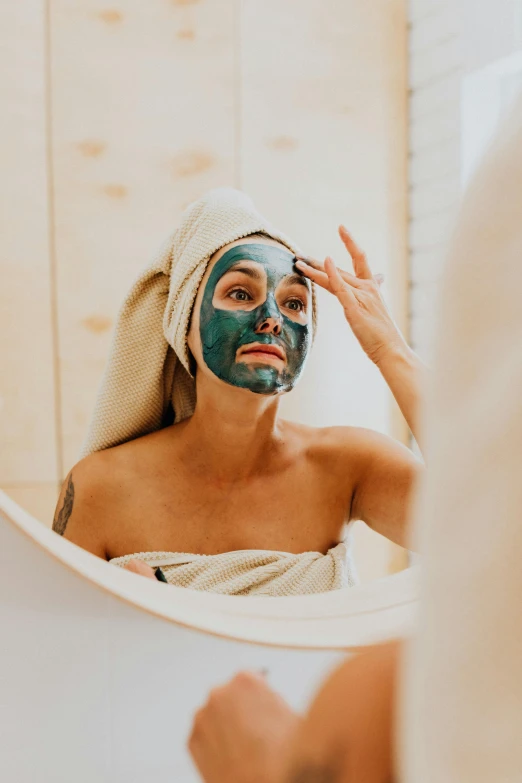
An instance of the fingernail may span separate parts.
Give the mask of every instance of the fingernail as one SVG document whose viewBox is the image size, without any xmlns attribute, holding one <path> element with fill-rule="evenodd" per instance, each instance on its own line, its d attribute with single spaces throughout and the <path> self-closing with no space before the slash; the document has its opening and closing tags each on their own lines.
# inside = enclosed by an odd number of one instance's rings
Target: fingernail
<svg viewBox="0 0 522 783">
<path fill-rule="evenodd" d="M 166 578 L 163 572 L 160 567 L 157 567 L 154 573 L 158 581 L 166 583 L 168 583 Z"/>
</svg>

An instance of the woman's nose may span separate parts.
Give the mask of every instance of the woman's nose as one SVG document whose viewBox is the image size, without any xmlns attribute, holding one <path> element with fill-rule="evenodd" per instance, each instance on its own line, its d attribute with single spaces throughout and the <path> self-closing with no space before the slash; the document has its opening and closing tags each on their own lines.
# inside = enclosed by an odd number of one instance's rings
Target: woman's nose
<svg viewBox="0 0 522 783">
<path fill-rule="evenodd" d="M 277 336 L 281 334 L 282 326 L 280 320 L 275 318 L 271 316 L 268 316 L 261 320 L 255 329 L 255 334 L 264 333 L 273 334 Z"/>
</svg>

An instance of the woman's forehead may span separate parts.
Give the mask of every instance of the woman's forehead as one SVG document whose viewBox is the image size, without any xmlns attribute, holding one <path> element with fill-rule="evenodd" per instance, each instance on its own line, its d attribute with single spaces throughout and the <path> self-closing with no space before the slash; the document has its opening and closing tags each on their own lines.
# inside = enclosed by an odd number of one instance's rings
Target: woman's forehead
<svg viewBox="0 0 522 783">
<path fill-rule="evenodd" d="M 210 262 L 214 263 L 232 248 L 242 246 L 240 245 L 262 244 L 273 247 L 277 247 L 285 251 L 290 252 L 285 245 L 272 238 L 267 235 L 261 235 L 255 234 L 245 237 L 243 237 L 227 244 L 222 247 L 211 256 Z"/>
<path fill-rule="evenodd" d="M 270 278 L 281 279 L 288 276 L 295 275 L 298 271 L 295 267 L 295 256 L 286 248 L 280 245 L 261 243 L 254 241 L 247 243 L 241 243 L 228 248 L 216 261 L 213 265 L 210 276 L 214 282 L 229 272 L 240 270 L 252 270 L 257 269 Z"/>
</svg>

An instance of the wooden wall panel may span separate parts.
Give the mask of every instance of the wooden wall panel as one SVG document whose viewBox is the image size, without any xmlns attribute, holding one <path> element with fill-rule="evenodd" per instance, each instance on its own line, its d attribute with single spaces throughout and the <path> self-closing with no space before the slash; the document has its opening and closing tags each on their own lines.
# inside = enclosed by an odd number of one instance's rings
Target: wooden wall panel
<svg viewBox="0 0 522 783">
<path fill-rule="evenodd" d="M 26 482 L 57 482 L 55 393 L 54 385 L 48 206 L 48 182 L 46 141 L 45 34 L 45 3 L 41 0 L 19 0 L 0 4 L 0 168 L 2 175 L 0 194 L 0 406 L 0 486 L 15 485 Z"/>
<path fill-rule="evenodd" d="M 340 265 L 348 266 L 347 255 L 336 234 L 339 223 L 344 222 L 365 249 L 375 272 L 385 273 L 384 292 L 400 325 L 406 327 L 406 239 L 407 221 L 406 146 L 406 9 L 403 0 L 364 3 L 357 0 L 244 0 L 241 24 L 241 183 L 276 225 L 294 237 L 308 254 L 323 258 L 330 253 Z M 319 328 L 311 359 L 299 388 L 285 399 L 283 407 L 288 416 L 315 425 L 349 424 L 366 426 L 397 435 L 405 432 L 394 417 L 389 391 L 375 367 L 366 358 L 349 329 L 339 306 L 332 297 L 319 291 Z M 361 572 L 369 577 L 386 570 L 392 551 L 390 544 L 364 532 L 357 536 Z"/>
<path fill-rule="evenodd" d="M 127 1 L 105 6 L 93 0 L 51 0 L 53 142 L 60 348 L 60 361 L 65 471 L 75 462 L 85 433 L 106 359 L 116 312 L 136 272 L 147 263 L 176 223 L 183 208 L 210 187 L 234 183 L 236 115 L 235 29 L 236 0 L 188 2 L 184 0 Z"/>
</svg>

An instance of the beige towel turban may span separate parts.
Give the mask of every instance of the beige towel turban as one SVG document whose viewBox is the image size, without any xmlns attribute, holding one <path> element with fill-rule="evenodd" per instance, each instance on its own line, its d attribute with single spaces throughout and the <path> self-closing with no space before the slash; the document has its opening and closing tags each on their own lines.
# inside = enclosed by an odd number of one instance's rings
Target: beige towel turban
<svg viewBox="0 0 522 783">
<path fill-rule="evenodd" d="M 219 188 L 211 191 L 186 209 L 178 226 L 147 269 L 138 276 L 119 313 L 110 355 L 86 441 L 82 450 L 82 456 L 120 444 L 161 428 L 171 403 L 176 423 L 191 416 L 195 407 L 195 381 L 190 372 L 187 338 L 192 308 L 199 286 L 211 256 L 226 244 L 254 233 L 263 233 L 284 244 L 294 253 L 300 252 L 298 246 L 271 226 L 256 209 L 250 198 L 241 192 L 231 188 Z M 315 296 L 313 296 L 313 318 L 315 327 Z"/>
</svg>

